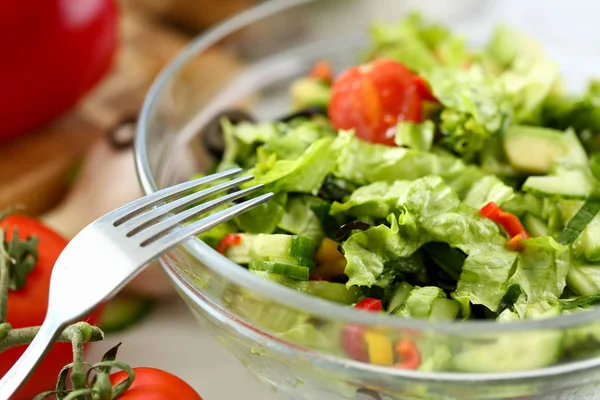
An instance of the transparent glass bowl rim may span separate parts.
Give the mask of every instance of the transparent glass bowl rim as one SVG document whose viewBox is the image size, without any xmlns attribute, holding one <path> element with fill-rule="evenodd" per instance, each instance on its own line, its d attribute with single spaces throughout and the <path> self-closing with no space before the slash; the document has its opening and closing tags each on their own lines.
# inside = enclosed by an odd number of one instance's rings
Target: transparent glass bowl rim
<svg viewBox="0 0 600 400">
<path fill-rule="evenodd" d="M 494 334 L 532 330 L 566 328 L 600 320 L 600 308 L 584 312 L 537 320 L 526 320 L 502 323 L 491 320 L 440 322 L 432 322 L 425 320 L 399 318 L 380 313 L 359 312 L 351 308 L 298 292 L 255 275 L 229 260 L 194 236 L 182 244 L 188 252 L 205 265 L 235 284 L 258 293 L 280 304 L 323 318 L 386 328 L 417 330 L 451 334 Z M 138 122 L 135 144 L 135 161 L 139 181 L 144 193 L 149 194 L 158 189 L 149 164 L 147 148 L 147 134 L 150 123 L 149 119 L 156 101 L 170 79 L 191 59 L 206 50 L 225 37 L 243 27 L 291 8 L 318 0 L 270 0 L 235 16 L 196 37 L 162 70 L 153 83 L 145 99 Z M 189 281 L 185 291 L 195 303 L 201 304 L 200 295 L 189 288 L 194 286 Z M 181 274 L 169 274 L 178 286 L 183 289 L 185 285 Z"/>
</svg>

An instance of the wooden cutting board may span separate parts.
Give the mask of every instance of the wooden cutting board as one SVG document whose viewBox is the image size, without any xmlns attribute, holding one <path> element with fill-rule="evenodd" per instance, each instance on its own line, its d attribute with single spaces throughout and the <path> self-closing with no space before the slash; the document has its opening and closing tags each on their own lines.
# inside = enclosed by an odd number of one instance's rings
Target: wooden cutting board
<svg viewBox="0 0 600 400">
<path fill-rule="evenodd" d="M 69 187 L 70 178 L 90 148 L 119 122 L 136 116 L 141 106 L 148 88 L 159 72 L 191 38 L 180 30 L 147 17 L 145 13 L 129 6 L 122 8 L 120 32 L 120 45 L 113 70 L 75 109 L 46 127 L 23 137 L 0 145 L 0 210 L 18 204 L 24 206 L 29 214 L 37 215 L 45 212 L 60 202 Z M 226 53 L 211 52 L 211 62 L 233 68 L 236 63 Z M 220 71 L 217 66 L 213 71 Z"/>
</svg>

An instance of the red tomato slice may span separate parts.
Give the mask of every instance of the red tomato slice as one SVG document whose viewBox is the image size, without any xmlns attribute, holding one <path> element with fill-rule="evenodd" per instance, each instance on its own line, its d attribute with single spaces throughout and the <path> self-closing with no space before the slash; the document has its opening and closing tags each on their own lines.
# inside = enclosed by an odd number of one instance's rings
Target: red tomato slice
<svg viewBox="0 0 600 400">
<path fill-rule="evenodd" d="M 119 400 L 170 400 L 174 399 L 181 400 L 202 400 L 202 397 L 188 384 L 180 378 L 170 373 L 158 369 L 142 367 L 144 368 L 134 368 L 135 378 L 132 385 L 123 395 L 119 397 Z M 120 371 L 110 375 L 111 381 L 113 386 L 127 379 L 127 373 Z"/>
<path fill-rule="evenodd" d="M 379 59 L 367 64 L 351 68 L 342 73 L 333 83 L 331 100 L 329 104 L 328 113 L 333 125 L 338 129 L 354 129 L 358 137 L 373 143 L 380 143 L 388 145 L 394 145 L 395 126 L 400 121 L 420 122 L 422 115 L 422 103 L 424 92 L 422 84 L 417 82 L 417 76 L 402 64 L 391 60 Z"/>
<path fill-rule="evenodd" d="M 12 215 L 3 219 L 0 224 L 7 232 L 9 240 L 12 236 L 14 227 L 18 228 L 19 237 L 24 239 L 32 235 L 38 236 L 38 261 L 32 272 L 28 274 L 25 286 L 18 291 L 10 291 L 8 297 L 7 320 L 15 328 L 27 327 L 41 325 L 46 314 L 51 271 L 57 258 L 67 244 L 66 240 L 34 218 L 18 215 Z M 43 361 L 20 391 L 12 398 L 27 400 L 44 391 L 54 389 L 61 368 L 73 361 L 71 343 L 59 343 L 53 346 Z M 4 375 L 23 353 L 27 346 L 19 346 L 10 349 L 0 354 L 0 376 Z M 95 325 L 99 320 L 101 310 L 97 310 L 85 320 L 90 323 Z"/>
</svg>

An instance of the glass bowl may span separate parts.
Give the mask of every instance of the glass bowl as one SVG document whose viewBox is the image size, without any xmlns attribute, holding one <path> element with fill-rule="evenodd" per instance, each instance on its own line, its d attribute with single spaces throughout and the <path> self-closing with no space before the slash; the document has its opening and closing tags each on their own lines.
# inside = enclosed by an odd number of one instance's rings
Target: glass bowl
<svg viewBox="0 0 600 400">
<path fill-rule="evenodd" d="M 478 321 L 456 322 L 432 322 L 365 313 L 301 293 L 256 276 L 228 260 L 195 237 L 165 255 L 161 261 L 175 287 L 205 328 L 213 333 L 258 379 L 292 399 L 573 399 L 600 399 L 600 341 L 600 310 L 540 320 L 505 323 Z M 290 111 L 288 88 L 293 79 L 306 74 L 316 60 L 329 59 L 337 71 L 356 63 L 367 42 L 368 26 L 375 20 L 395 20 L 415 9 L 433 21 L 441 21 L 465 35 L 473 46 L 483 43 L 497 22 L 509 23 L 539 39 L 566 75 L 567 88 L 580 90 L 598 61 L 589 49 L 600 39 L 600 30 L 594 29 L 593 10 L 572 12 L 564 2 L 500 2 L 468 0 L 449 2 L 443 1 L 345 0 L 293 0 L 267 2 L 197 37 L 159 76 L 149 92 L 140 117 L 136 142 L 136 159 L 140 183 L 146 193 L 187 179 L 208 167 L 212 161 L 202 144 L 201 131 L 219 111 L 230 108 L 243 108 L 259 119 L 271 119 Z M 416 344 L 423 362 L 417 371 L 377 361 L 361 362 L 348 357 L 342 349 L 342 339 L 351 330 L 358 330 L 383 349 L 390 349 L 399 342 Z M 583 337 L 588 339 L 582 349 L 574 345 Z"/>
</svg>

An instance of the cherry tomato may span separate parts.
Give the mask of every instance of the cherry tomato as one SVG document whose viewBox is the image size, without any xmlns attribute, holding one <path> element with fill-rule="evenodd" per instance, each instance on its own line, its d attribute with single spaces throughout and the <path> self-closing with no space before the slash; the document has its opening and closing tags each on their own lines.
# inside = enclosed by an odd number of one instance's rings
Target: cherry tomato
<svg viewBox="0 0 600 400">
<path fill-rule="evenodd" d="M 0 65 L 0 85 L 3 94 L 0 98 L 0 141 L 36 127 L 43 125 L 66 111 L 106 73 L 111 64 L 117 41 L 117 10 L 115 0 L 20 0 L 2 2 L 0 9 L 0 45 L 2 49 L 2 61 Z"/>
<path fill-rule="evenodd" d="M 399 121 L 406 121 L 419 122 L 422 116 L 423 84 L 417 83 L 417 76 L 403 65 L 395 61 L 384 59 L 379 59 L 367 64 L 354 67 L 347 70 L 334 80 L 332 88 L 332 94 L 327 113 L 336 129 L 354 129 L 357 136 L 369 142 L 390 145 L 394 145 L 395 127 Z"/>
<path fill-rule="evenodd" d="M 123 395 L 119 397 L 119 400 L 170 400 L 174 399 L 181 400 L 202 400 L 202 397 L 188 384 L 180 378 L 172 374 L 158 369 L 141 367 L 139 368 L 134 368 L 135 378 L 132 385 Z M 113 386 L 123 381 L 127 378 L 127 373 L 121 371 L 111 374 L 111 382 Z"/>
<path fill-rule="evenodd" d="M 18 215 L 10 215 L 2 220 L 0 224 L 7 232 L 7 239 L 11 239 L 14 227 L 18 228 L 19 238 L 24 239 L 32 235 L 38 236 L 38 260 L 34 269 L 28 274 L 25 286 L 17 291 L 9 291 L 8 297 L 7 320 L 14 328 L 28 327 L 41 325 L 46 314 L 49 288 L 49 282 L 53 266 L 59 255 L 67 244 L 68 241 L 35 219 L 30 217 Z M 71 343 L 58 343 L 53 346 L 45 358 L 14 399 L 30 399 L 41 392 L 53 389 L 56 384 L 56 380 L 61 369 L 73 360 Z M 0 376 L 4 375 L 23 353 L 27 346 L 20 346 L 9 349 L 0 354 Z M 93 324 L 98 323 L 101 310 L 97 310 L 84 320 Z"/>
</svg>

